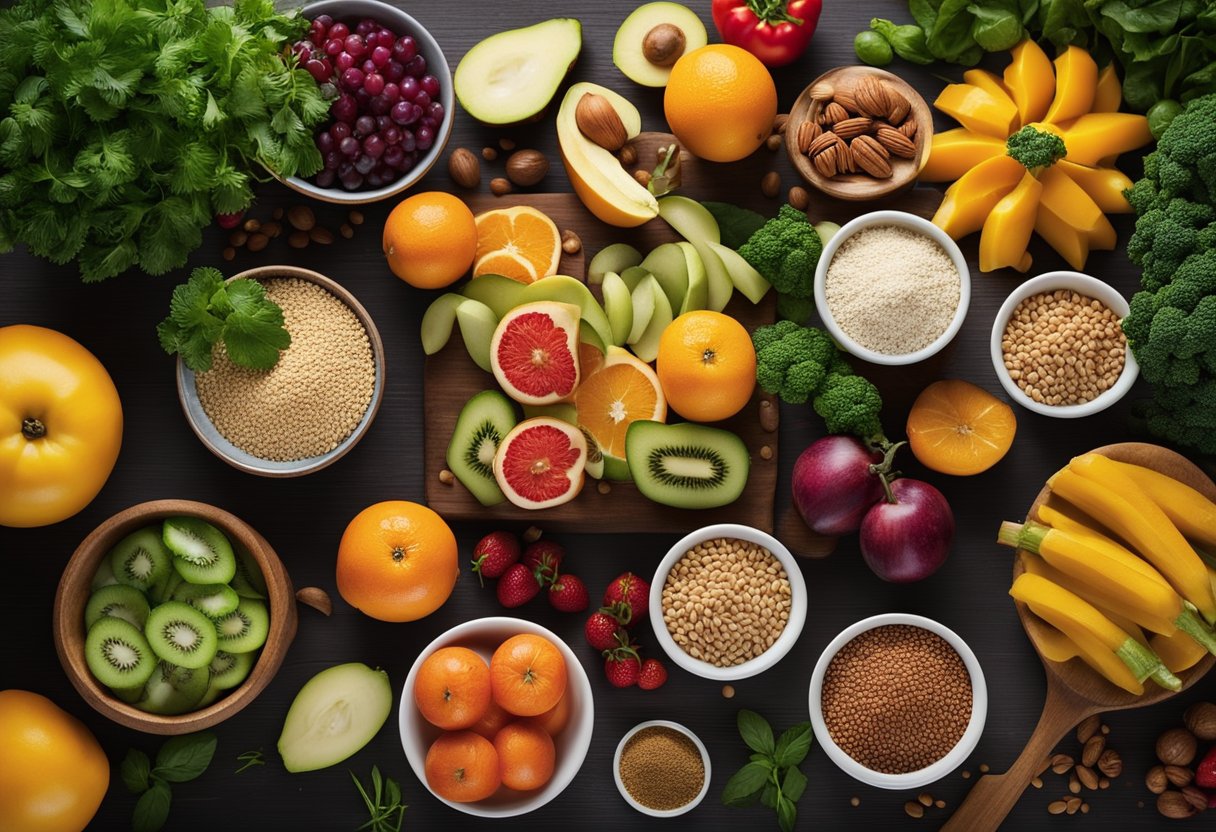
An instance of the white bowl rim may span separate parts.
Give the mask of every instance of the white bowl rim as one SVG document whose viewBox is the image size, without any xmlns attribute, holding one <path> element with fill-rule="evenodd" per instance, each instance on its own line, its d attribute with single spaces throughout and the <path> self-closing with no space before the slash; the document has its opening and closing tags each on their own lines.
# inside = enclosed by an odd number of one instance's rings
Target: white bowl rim
<svg viewBox="0 0 1216 832">
<path fill-rule="evenodd" d="M 617 745 L 612 762 L 614 781 L 620 794 L 631 807 L 646 815 L 660 818 L 675 817 L 689 812 L 702 802 L 708 791 L 711 779 L 711 761 L 707 749 L 698 736 L 685 726 L 673 721 L 660 719 L 641 722 L 626 732 Z M 640 803 L 630 795 L 624 784 L 620 774 L 620 763 L 623 751 L 629 740 L 642 730 L 650 727 L 662 727 L 677 731 L 692 741 L 700 753 L 704 768 L 704 780 L 700 791 L 694 799 L 683 806 L 667 810 L 652 809 Z"/>
<path fill-rule="evenodd" d="M 786 655 L 800 636 L 805 623 L 808 606 L 808 594 L 799 564 L 787 547 L 770 534 L 746 525 L 723 523 L 706 526 L 688 533 L 670 548 L 657 568 L 651 584 L 648 608 L 653 631 L 664 652 L 679 666 L 695 675 L 717 681 L 732 681 L 754 676 L 772 667 Z M 765 547 L 782 563 L 791 586 L 791 609 L 786 625 L 776 640 L 764 653 L 740 664 L 728 667 L 719 667 L 691 656 L 677 645 L 664 624 L 662 608 L 662 590 L 668 574 L 676 562 L 690 549 L 699 543 L 719 537 L 740 539 Z"/>
<path fill-rule="evenodd" d="M 1022 391 L 1009 375 L 1004 365 L 1002 342 L 1006 325 L 1014 310 L 1021 301 L 1035 294 L 1063 289 L 1073 290 L 1098 300 L 1122 318 L 1129 314 L 1130 306 L 1121 293 L 1111 285 L 1094 276 L 1071 270 L 1056 270 L 1041 274 L 1026 281 L 1012 291 L 1000 308 L 994 320 L 990 338 L 991 360 L 998 379 L 1006 392 L 1016 403 L 1038 414 L 1059 418 L 1078 418 L 1088 416 L 1108 408 L 1120 399 L 1131 389 L 1139 373 L 1139 368 L 1129 344 L 1125 348 L 1125 362 L 1123 370 L 1116 382 L 1094 399 L 1078 405 L 1049 405 L 1036 402 Z"/>
<path fill-rule="evenodd" d="M 953 340 L 961 329 L 969 308 L 971 293 L 970 271 L 966 260 L 955 241 L 930 221 L 909 212 L 890 210 L 879 210 L 860 215 L 842 226 L 825 246 L 817 264 L 814 279 L 814 293 L 817 311 L 825 327 L 833 337 L 847 352 L 870 363 L 892 366 L 910 365 L 927 359 L 937 353 Z M 948 327 L 935 341 L 919 350 L 901 355 L 892 355 L 876 352 L 861 345 L 844 332 L 831 314 L 826 295 L 826 277 L 831 261 L 839 247 L 846 239 L 862 229 L 881 225 L 896 225 L 914 230 L 928 236 L 948 254 L 958 272 L 960 281 L 960 293 L 958 306 Z"/>
<path fill-rule="evenodd" d="M 809 688 L 809 713 L 816 740 L 836 766 L 855 779 L 868 785 L 893 790 L 921 788 L 941 779 L 964 762 L 978 743 L 986 721 L 988 697 L 984 674 L 977 658 L 967 643 L 951 629 L 932 619 L 913 614 L 899 613 L 885 613 L 863 619 L 846 628 L 825 647 L 814 667 Z M 879 626 L 906 625 L 918 627 L 939 635 L 958 653 L 969 673 L 972 691 L 972 709 L 969 723 L 956 745 L 942 758 L 925 768 L 901 774 L 877 772 L 862 765 L 851 757 L 832 740 L 822 714 L 821 700 L 823 679 L 830 661 L 844 645 L 862 633 Z"/>
<path fill-rule="evenodd" d="M 461 623 L 440 634 L 420 651 L 412 664 L 402 688 L 398 710 L 398 727 L 403 749 L 415 776 L 433 797 L 452 808 L 473 816 L 495 818 L 511 817 L 525 814 L 540 808 L 559 796 L 579 773 L 586 758 L 594 731 L 594 699 L 590 681 L 576 654 L 562 638 L 544 626 L 528 620 L 505 616 L 486 616 Z M 538 791 L 523 794 L 519 801 L 510 805 L 489 807 L 474 803 L 457 803 L 435 794 L 426 781 L 424 759 L 413 753 L 406 740 L 407 720 L 422 720 L 421 714 L 417 714 L 412 691 L 418 671 L 425 658 L 440 648 L 451 644 L 472 632 L 490 631 L 495 629 L 513 630 L 515 634 L 525 633 L 543 636 L 557 646 L 567 663 L 569 683 L 578 684 L 580 699 L 586 699 L 578 720 L 587 726 L 574 741 L 574 747 L 565 759 L 571 762 L 565 775 L 559 777 L 560 761 L 551 780 Z M 575 728 L 573 716 L 567 730 Z"/>
</svg>

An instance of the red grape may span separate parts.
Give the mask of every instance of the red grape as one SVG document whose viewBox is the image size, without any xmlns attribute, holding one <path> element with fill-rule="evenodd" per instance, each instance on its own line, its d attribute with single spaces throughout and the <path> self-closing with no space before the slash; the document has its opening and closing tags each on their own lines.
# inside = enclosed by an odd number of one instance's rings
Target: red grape
<svg viewBox="0 0 1216 832">
<path fill-rule="evenodd" d="M 391 59 L 391 50 L 383 46 L 377 46 L 372 50 L 371 59 L 377 67 L 383 67 L 389 63 Z"/>
<path fill-rule="evenodd" d="M 336 180 L 336 175 L 334 170 L 330 169 L 324 169 L 314 176 L 314 184 L 323 188 L 328 188 L 332 186 Z"/>
<path fill-rule="evenodd" d="M 341 22 L 334 22 L 330 28 L 328 33 L 329 37 L 343 40 L 349 35 L 350 31 L 348 26 Z"/>
<path fill-rule="evenodd" d="M 361 35 L 357 34 L 352 34 L 345 38 L 345 47 L 346 51 L 356 58 L 361 57 L 367 52 L 367 48 L 366 43 Z"/>
<path fill-rule="evenodd" d="M 433 75 L 428 75 L 423 76 L 419 81 L 420 86 L 427 94 L 433 98 L 439 95 L 440 85 L 438 79 Z"/>
<path fill-rule="evenodd" d="M 344 50 L 343 41 L 331 38 L 325 42 L 324 49 L 325 53 L 332 57 L 339 55 Z"/>
<path fill-rule="evenodd" d="M 373 134 L 364 139 L 362 147 L 364 153 L 373 158 L 378 158 L 384 154 L 386 147 L 384 140 L 378 134 Z"/>
<path fill-rule="evenodd" d="M 323 14 L 317 17 L 313 20 L 313 24 L 327 30 L 335 24 L 331 15 Z"/>
<path fill-rule="evenodd" d="M 415 131 L 415 136 L 417 148 L 424 151 L 429 149 L 432 145 L 434 140 L 434 130 L 424 124 Z"/>
<path fill-rule="evenodd" d="M 392 61 L 384 68 L 383 73 L 388 80 L 396 82 L 402 80 L 405 76 L 404 66 L 396 61 Z"/>
<path fill-rule="evenodd" d="M 304 68 L 308 71 L 311 76 L 321 84 L 328 80 L 329 76 L 322 61 L 315 59 L 310 59 L 304 64 Z M 303 60 L 303 56 L 300 58 Z"/>
<path fill-rule="evenodd" d="M 417 106 L 425 111 L 432 102 L 430 96 L 423 90 L 419 90 L 413 98 L 413 103 Z"/>
<path fill-rule="evenodd" d="M 361 150 L 361 145 L 358 139 L 353 136 L 349 136 L 341 140 L 339 147 L 341 153 L 349 157 L 355 156 Z"/>
<path fill-rule="evenodd" d="M 343 86 L 352 91 L 361 88 L 364 78 L 362 71 L 356 68 L 352 67 L 342 72 L 341 81 Z"/>
<path fill-rule="evenodd" d="M 342 51 L 335 57 L 335 65 L 338 71 L 342 72 L 353 67 L 355 58 L 346 51 Z"/>
<path fill-rule="evenodd" d="M 405 65 L 406 74 L 416 78 L 425 74 L 427 66 L 425 58 L 421 55 L 417 55 Z"/>
<path fill-rule="evenodd" d="M 399 85 L 393 82 L 388 82 L 385 85 L 381 95 L 391 104 L 396 102 L 400 97 L 400 89 Z"/>
<path fill-rule="evenodd" d="M 329 133 L 335 143 L 339 142 L 352 134 L 352 130 L 350 124 L 344 121 L 340 121 L 333 124 L 329 129 Z"/>
</svg>

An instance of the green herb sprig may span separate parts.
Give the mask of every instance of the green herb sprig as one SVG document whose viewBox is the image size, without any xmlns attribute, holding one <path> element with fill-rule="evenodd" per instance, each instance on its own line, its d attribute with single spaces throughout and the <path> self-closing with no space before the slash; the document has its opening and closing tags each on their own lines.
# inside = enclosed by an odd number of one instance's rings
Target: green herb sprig
<svg viewBox="0 0 1216 832">
<path fill-rule="evenodd" d="M 809 752 L 813 737 L 809 721 L 788 728 L 777 740 L 768 721 L 754 711 L 744 709 L 739 711 L 737 718 L 738 729 L 743 740 L 754 753 L 750 757 L 750 761 L 731 777 L 724 788 L 721 799 L 725 805 L 736 808 L 749 806 L 758 801 L 776 811 L 780 828 L 785 832 L 792 832 L 796 818 L 796 804 L 804 792 L 808 781 L 798 767 Z"/>
<path fill-rule="evenodd" d="M 130 791 L 140 796 L 135 806 L 132 822 L 133 832 L 156 832 L 163 827 L 168 817 L 172 798 L 170 783 L 183 783 L 197 778 L 208 768 L 214 755 L 217 739 L 211 731 L 171 738 L 159 748 L 154 766 L 146 753 L 138 749 L 130 749 L 120 767 L 121 779 Z"/>
<path fill-rule="evenodd" d="M 278 362 L 280 351 L 290 347 L 291 337 L 285 328 L 282 309 L 267 298 L 263 287 L 258 281 L 242 278 L 226 283 L 223 274 L 213 268 L 196 268 L 187 282 L 178 286 L 173 290 L 169 316 L 158 325 L 157 331 L 162 349 L 171 354 L 179 354 L 191 371 L 202 372 L 211 368 L 213 346 L 222 340 L 232 363 L 252 369 L 268 370 Z"/>
<path fill-rule="evenodd" d="M 235 759 L 244 764 L 234 772 L 240 774 L 253 767 L 265 765 L 264 753 L 260 749 L 243 752 Z"/>
<path fill-rule="evenodd" d="M 407 806 L 401 803 L 401 791 L 398 783 L 392 779 L 383 777 L 375 765 L 371 771 L 372 788 L 371 796 L 354 773 L 350 772 L 353 781 L 371 817 L 357 830 L 371 830 L 371 832 L 400 832 L 402 826 L 404 813 Z"/>
</svg>

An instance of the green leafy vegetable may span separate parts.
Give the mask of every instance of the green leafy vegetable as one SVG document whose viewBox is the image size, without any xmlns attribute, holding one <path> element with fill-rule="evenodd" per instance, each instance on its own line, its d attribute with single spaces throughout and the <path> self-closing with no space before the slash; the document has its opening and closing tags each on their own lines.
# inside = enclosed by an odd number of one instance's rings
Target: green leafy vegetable
<svg viewBox="0 0 1216 832">
<path fill-rule="evenodd" d="M 167 820 L 171 803 L 171 790 L 166 782 L 159 780 L 155 780 L 147 791 L 143 792 L 137 802 L 134 810 L 132 824 L 133 832 L 157 832 L 163 827 Z"/>
<path fill-rule="evenodd" d="M 758 801 L 777 812 L 779 827 L 785 832 L 792 830 L 797 817 L 796 803 L 805 791 L 808 780 L 798 767 L 809 753 L 812 741 L 811 724 L 803 722 L 788 729 L 774 742 L 774 734 L 767 720 L 755 712 L 745 709 L 738 712 L 737 721 L 739 732 L 744 741 L 753 752 L 749 762 L 731 776 L 723 790 L 721 801 L 728 806 L 738 808 L 749 806 Z"/>
<path fill-rule="evenodd" d="M 357 829 L 375 832 L 400 832 L 403 822 L 404 810 L 409 807 L 401 803 L 401 791 L 398 783 L 390 778 L 383 778 L 377 767 L 373 766 L 371 774 L 372 791 L 370 795 L 358 778 L 351 772 L 352 779 L 370 815 L 369 820 Z"/>
<path fill-rule="evenodd" d="M 150 761 L 146 753 L 137 749 L 130 749 L 120 767 L 120 773 L 124 784 L 130 792 L 138 794 L 149 789 Z"/>
<path fill-rule="evenodd" d="M 217 741 L 214 733 L 202 732 L 173 738 L 163 744 L 157 754 L 155 766 L 150 766 L 149 755 L 138 749 L 129 750 L 120 767 L 121 777 L 128 790 L 140 795 L 134 810 L 132 822 L 133 832 L 158 832 L 167 821 L 172 799 L 170 782 L 186 782 L 200 776 L 210 764 L 215 751 Z"/>
<path fill-rule="evenodd" d="M 720 229 L 721 244 L 738 250 L 766 221 L 766 217 L 757 212 L 727 203 L 708 201 L 700 203 L 713 215 Z"/>
<path fill-rule="evenodd" d="M 870 23 L 871 30 L 885 39 L 896 54 L 905 60 L 919 64 L 929 64 L 936 60 L 928 48 L 924 29 L 916 25 L 898 25 L 887 19 L 873 18 Z M 855 46 L 860 58 L 861 54 L 855 42 Z"/>
<path fill-rule="evenodd" d="M 234 772 L 239 774 L 253 767 L 265 765 L 264 756 L 262 750 L 251 750 L 238 755 L 236 759 L 243 764 L 243 765 Z"/>
<path fill-rule="evenodd" d="M 157 331 L 162 348 L 170 354 L 179 354 L 190 369 L 200 373 L 211 368 L 213 346 L 222 340 L 232 363 L 253 369 L 269 369 L 277 363 L 280 351 L 290 347 L 291 338 L 284 326 L 282 309 L 266 298 L 263 286 L 258 281 L 242 278 L 226 283 L 222 274 L 214 268 L 196 268 L 187 282 L 175 288 L 171 299 L 169 316 L 158 325 Z"/>
<path fill-rule="evenodd" d="M 252 201 L 251 181 L 258 165 L 283 175 L 311 175 L 323 164 L 309 129 L 325 117 L 329 106 L 309 73 L 289 67 L 279 55 L 284 45 L 304 32 L 308 23 L 296 14 L 280 15 L 269 0 L 235 0 L 234 5 L 206 8 L 204 0 L 21 0 L 0 12 L 0 253 L 24 242 L 32 253 L 63 265 L 75 259 L 85 281 L 106 279 L 137 265 L 151 275 L 182 267 L 214 214 L 243 210 Z"/>
</svg>

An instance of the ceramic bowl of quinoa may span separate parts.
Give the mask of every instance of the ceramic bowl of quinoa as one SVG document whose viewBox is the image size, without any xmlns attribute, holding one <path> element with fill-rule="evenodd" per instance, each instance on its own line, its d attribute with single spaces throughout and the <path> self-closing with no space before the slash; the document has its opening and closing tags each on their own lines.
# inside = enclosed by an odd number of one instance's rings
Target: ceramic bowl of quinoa
<svg viewBox="0 0 1216 832">
<path fill-rule="evenodd" d="M 827 645 L 813 669 L 809 692 L 810 718 L 816 741 L 835 765 L 855 779 L 871 786 L 894 790 L 918 789 L 941 779 L 962 764 L 975 748 L 985 725 L 988 699 L 984 673 L 973 651 L 956 633 L 936 621 L 918 615 L 891 613 L 868 617 L 846 628 Z"/>
<path fill-rule="evenodd" d="M 220 344 L 215 349 L 212 368 L 197 374 L 177 359 L 177 387 L 180 401 L 190 427 L 212 453 L 239 470 L 266 477 L 295 477 L 321 470 L 347 454 L 368 431 L 381 403 L 385 380 L 384 344 L 368 312 L 348 290 L 318 272 L 292 266 L 265 266 L 241 272 L 229 280 L 244 278 L 262 282 L 268 298 L 284 310 L 284 325 L 293 339 L 273 369 L 258 372 L 232 364 Z"/>
<path fill-rule="evenodd" d="M 819 259 L 814 278 L 815 303 L 825 327 L 845 351 L 868 362 L 886 365 L 908 365 L 923 361 L 943 349 L 959 333 L 968 310 L 971 292 L 969 267 L 956 243 L 943 231 L 925 218 L 901 211 L 876 211 L 858 217 L 844 225 L 827 243 Z"/>
<path fill-rule="evenodd" d="M 1140 370 L 1121 328 L 1121 320 L 1130 313 L 1129 303 L 1117 289 L 1094 277 L 1070 270 L 1047 272 L 1022 283 L 1005 300 L 995 318 L 990 339 L 992 365 L 1001 384 L 1014 402 L 1036 413 L 1057 418 L 1080 418 L 1102 411 L 1121 399 L 1132 387 Z"/>
</svg>

